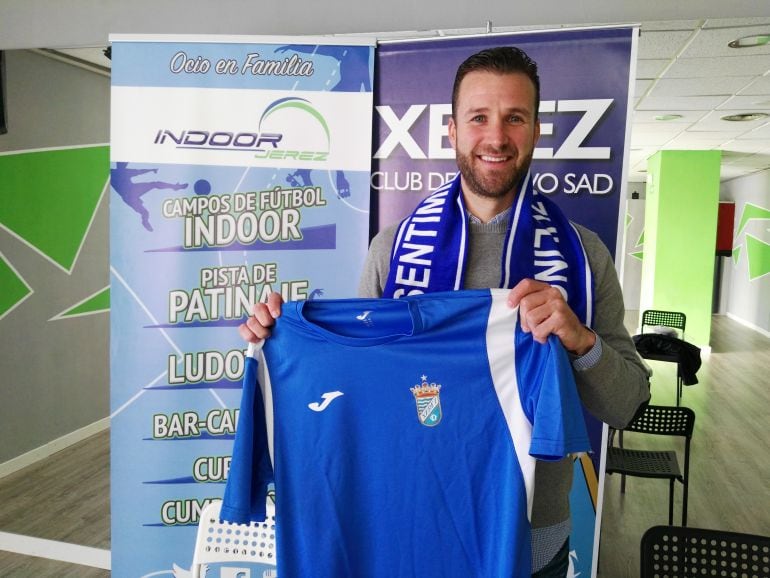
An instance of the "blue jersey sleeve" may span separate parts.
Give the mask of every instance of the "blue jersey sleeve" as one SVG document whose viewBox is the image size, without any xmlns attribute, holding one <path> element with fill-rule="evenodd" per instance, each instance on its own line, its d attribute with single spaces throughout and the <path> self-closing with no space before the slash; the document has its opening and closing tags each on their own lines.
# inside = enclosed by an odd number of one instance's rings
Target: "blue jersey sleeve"
<svg viewBox="0 0 770 578">
<path fill-rule="evenodd" d="M 266 516 L 266 501 L 268 485 L 274 481 L 273 468 L 269 453 L 265 415 L 265 409 L 261 389 L 258 382 L 258 361 L 248 355 L 245 364 L 241 404 L 231 462 L 221 510 L 221 519 L 238 523 L 248 523 L 252 521 L 264 521 Z"/>
<path fill-rule="evenodd" d="M 558 460 L 570 453 L 590 451 L 590 445 L 573 371 L 567 354 L 558 338 L 551 334 L 546 344 L 537 343 L 529 333 L 525 333 L 517 327 L 516 348 L 516 367 L 522 405 L 532 424 L 530 455 L 542 460 Z"/>
</svg>

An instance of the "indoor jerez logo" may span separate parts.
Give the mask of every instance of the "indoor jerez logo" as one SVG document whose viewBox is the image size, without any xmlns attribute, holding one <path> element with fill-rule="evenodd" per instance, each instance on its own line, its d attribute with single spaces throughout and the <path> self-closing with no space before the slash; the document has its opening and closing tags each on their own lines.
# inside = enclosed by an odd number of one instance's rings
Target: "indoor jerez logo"
<svg viewBox="0 0 770 578">
<path fill-rule="evenodd" d="M 285 97 L 276 100 L 267 106 L 260 117 L 256 130 L 235 131 L 229 130 L 210 130 L 195 128 L 185 129 L 162 128 L 157 130 L 153 141 L 155 145 L 172 146 L 178 149 L 186 149 L 231 151 L 248 153 L 259 159 L 290 160 L 313 162 L 322 162 L 327 160 L 331 147 L 331 136 L 328 124 L 324 117 L 307 99 L 295 97 Z"/>
</svg>

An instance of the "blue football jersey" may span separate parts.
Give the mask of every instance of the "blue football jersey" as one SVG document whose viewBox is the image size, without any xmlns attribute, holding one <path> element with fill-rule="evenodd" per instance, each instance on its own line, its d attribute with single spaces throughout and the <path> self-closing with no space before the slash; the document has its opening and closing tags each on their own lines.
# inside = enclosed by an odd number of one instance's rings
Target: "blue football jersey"
<svg viewBox="0 0 770 578">
<path fill-rule="evenodd" d="M 471 290 L 429 294 L 399 299 L 359 299 L 292 302 L 284 304 L 282 314 L 257 359 L 247 358 L 240 415 L 221 518 L 240 523 L 263 519 L 267 484 L 275 483 L 278 575 L 284 578 L 365 578 L 529 577 L 531 564 L 530 519 L 536 459 L 557 460 L 570 453 L 590 450 L 581 407 L 567 354 L 556 337 L 541 345 L 521 330 L 517 311 L 506 305 L 507 290 Z M 258 384 L 256 364 L 263 364 Z"/>
</svg>

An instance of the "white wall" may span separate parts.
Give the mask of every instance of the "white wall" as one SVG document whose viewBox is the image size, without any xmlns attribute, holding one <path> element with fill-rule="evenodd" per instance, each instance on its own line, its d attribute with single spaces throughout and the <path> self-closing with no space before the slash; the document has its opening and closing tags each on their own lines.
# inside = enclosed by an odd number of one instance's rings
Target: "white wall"
<svg viewBox="0 0 770 578">
<path fill-rule="evenodd" d="M 726 266 L 730 271 L 730 282 L 726 309 L 729 316 L 770 336 L 770 169 L 762 172 L 725 182 L 721 187 L 720 199 L 735 202 L 734 258 Z M 753 211 L 756 218 L 750 220 L 739 230 L 742 218 L 747 210 Z M 754 254 L 750 253 L 747 248 L 750 243 L 754 246 Z M 740 249 L 736 259 L 735 250 L 738 246 Z"/>
<path fill-rule="evenodd" d="M 628 182 L 626 187 L 627 197 L 620 200 L 618 228 L 618 244 L 615 257 L 616 267 L 624 298 L 624 306 L 626 310 L 638 310 L 640 306 L 641 276 L 642 261 L 632 254 L 644 250 L 638 243 L 644 230 L 644 201 L 646 194 L 646 183 L 640 182 Z"/>
</svg>

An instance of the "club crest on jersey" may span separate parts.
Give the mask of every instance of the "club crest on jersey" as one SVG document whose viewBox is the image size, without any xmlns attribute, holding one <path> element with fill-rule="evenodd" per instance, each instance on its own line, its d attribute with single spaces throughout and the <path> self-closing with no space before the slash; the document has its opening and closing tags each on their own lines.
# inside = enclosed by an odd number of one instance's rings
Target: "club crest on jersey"
<svg viewBox="0 0 770 578">
<path fill-rule="evenodd" d="M 439 424 L 442 418 L 442 413 L 439 393 L 442 386 L 440 384 L 427 382 L 427 376 L 423 375 L 421 378 L 421 385 L 416 385 L 410 388 L 413 394 L 415 399 L 418 417 L 421 424 L 431 428 Z"/>
</svg>

